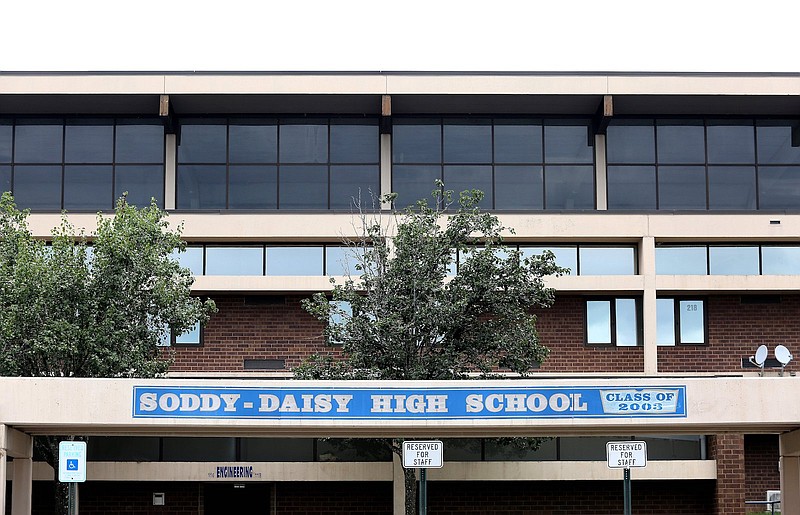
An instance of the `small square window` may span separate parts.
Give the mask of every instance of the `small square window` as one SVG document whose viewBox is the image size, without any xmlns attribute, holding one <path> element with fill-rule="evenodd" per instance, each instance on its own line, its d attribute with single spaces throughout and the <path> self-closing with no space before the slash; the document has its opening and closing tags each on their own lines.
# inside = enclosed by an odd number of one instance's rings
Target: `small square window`
<svg viewBox="0 0 800 515">
<path fill-rule="evenodd" d="M 348 321 L 352 316 L 352 307 L 350 303 L 346 301 L 330 301 L 330 307 L 328 323 L 328 342 L 333 345 L 340 345 L 343 343 L 336 333 L 336 331 L 341 329 Z"/>
<path fill-rule="evenodd" d="M 641 341 L 640 318 L 640 303 L 635 298 L 617 298 L 615 299 L 593 300 L 586 300 L 586 344 L 596 345 L 639 346 Z"/>
<path fill-rule="evenodd" d="M 677 344 L 701 345 L 706 343 L 705 302 L 699 299 L 686 299 L 658 298 L 657 303 L 657 346 L 673 346 Z"/>
<path fill-rule="evenodd" d="M 186 331 L 180 334 L 176 334 L 173 330 L 173 340 L 175 345 L 200 345 L 202 342 L 202 332 L 200 323 L 198 323 Z"/>
</svg>

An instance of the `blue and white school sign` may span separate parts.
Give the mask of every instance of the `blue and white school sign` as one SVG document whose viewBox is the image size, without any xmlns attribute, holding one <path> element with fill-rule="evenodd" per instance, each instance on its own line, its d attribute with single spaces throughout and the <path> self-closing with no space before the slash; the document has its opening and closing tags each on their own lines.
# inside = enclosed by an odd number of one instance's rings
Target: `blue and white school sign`
<svg viewBox="0 0 800 515">
<path fill-rule="evenodd" d="M 652 387 L 562 387 L 454 388 L 294 388 L 145 386 L 136 386 L 133 390 L 133 418 L 295 419 L 383 419 L 402 420 L 427 419 L 577 418 L 686 417 L 686 386 Z"/>
</svg>

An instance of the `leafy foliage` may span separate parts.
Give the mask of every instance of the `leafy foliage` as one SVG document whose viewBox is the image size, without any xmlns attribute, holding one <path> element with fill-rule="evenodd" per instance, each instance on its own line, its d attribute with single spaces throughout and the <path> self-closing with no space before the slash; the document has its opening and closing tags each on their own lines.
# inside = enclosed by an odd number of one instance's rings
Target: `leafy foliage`
<svg viewBox="0 0 800 515">
<path fill-rule="evenodd" d="M 14 376 L 107 377 L 153 377 L 164 373 L 170 364 L 169 356 L 157 346 L 171 328 L 179 332 L 187 330 L 197 322 L 205 322 L 215 309 L 213 301 L 190 297 L 191 273 L 169 257 L 174 249 L 183 249 L 179 231 L 170 230 L 164 214 L 155 204 L 139 210 L 120 199 L 114 217 L 98 216 L 98 228 L 92 245 L 65 219 L 52 232 L 51 243 L 34 238 L 27 224 L 28 212 L 17 210 L 12 197 L 6 192 L 0 201 L 0 375 Z"/>
<path fill-rule="evenodd" d="M 548 356 L 548 349 L 539 343 L 532 307 L 552 305 L 554 292 L 544 286 L 544 277 L 564 273 L 555 263 L 552 253 L 524 258 L 518 251 L 503 245 L 503 234 L 513 230 L 502 226 L 498 218 L 477 208 L 483 193 L 474 190 L 460 194 L 456 211 L 451 192 L 439 193 L 442 189 L 434 192 L 433 208 L 424 200 L 392 217 L 393 225 L 385 227 L 380 215 L 368 216 L 361 213 L 361 239 L 351 244 L 355 271 L 341 284 L 334 283 L 331 300 L 322 292 L 304 302 L 305 309 L 326 324 L 325 335 L 329 344 L 342 344 L 341 357 L 315 354 L 294 370 L 296 377 L 304 379 L 436 380 L 487 377 L 506 371 L 525 376 Z M 408 515 L 416 513 L 417 484 L 414 469 L 404 469 L 405 511 Z M 402 455 L 402 437 L 379 441 L 397 455 Z M 513 442 L 518 449 L 536 449 L 540 439 L 524 438 Z M 388 203 L 394 199 L 391 195 L 382 199 Z"/>
<path fill-rule="evenodd" d="M 477 206 L 483 194 L 473 191 L 461 193 L 455 212 L 450 192 L 436 197 L 433 208 L 423 201 L 397 215 L 391 235 L 380 216 L 361 216 L 362 238 L 352 244 L 357 277 L 349 276 L 343 284 L 333 284 L 332 301 L 321 292 L 305 302 L 304 307 L 321 321 L 338 320 L 324 329 L 328 342 L 341 343 L 344 358 L 315 355 L 294 371 L 298 378 L 412 380 L 462 379 L 476 374 L 486 377 L 501 371 L 525 375 L 547 357 L 548 351 L 538 340 L 532 306 L 550 306 L 554 298 L 554 291 L 544 286 L 543 277 L 562 273 L 551 254 L 523 258 L 518 250 L 503 245 L 503 233 L 510 232 L 493 214 L 481 212 Z M 459 258 L 456 272 L 456 253 Z"/>
</svg>

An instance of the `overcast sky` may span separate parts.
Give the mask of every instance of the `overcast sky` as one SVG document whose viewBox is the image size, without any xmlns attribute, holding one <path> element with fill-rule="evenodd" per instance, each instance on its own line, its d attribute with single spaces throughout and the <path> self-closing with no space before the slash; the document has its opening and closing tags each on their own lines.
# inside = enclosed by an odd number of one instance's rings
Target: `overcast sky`
<svg viewBox="0 0 800 515">
<path fill-rule="evenodd" d="M 195 0 L 3 0 L 0 4 L 0 71 L 87 71 L 91 70 L 172 71 L 615 71 L 800 72 L 800 2 L 787 0 L 732 1 L 698 0 L 595 0 L 461 1 L 439 0 L 309 0 L 213 1 Z"/>
</svg>

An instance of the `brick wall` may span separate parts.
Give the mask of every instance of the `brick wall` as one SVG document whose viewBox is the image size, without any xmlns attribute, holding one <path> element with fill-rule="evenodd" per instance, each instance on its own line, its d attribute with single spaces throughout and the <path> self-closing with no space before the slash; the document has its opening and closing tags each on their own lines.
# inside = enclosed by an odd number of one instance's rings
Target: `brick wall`
<svg viewBox="0 0 800 515">
<path fill-rule="evenodd" d="M 428 515 L 525 515 L 534 513 L 538 515 L 570 515 L 574 514 L 615 515 L 622 513 L 624 508 L 622 470 L 619 481 L 508 482 L 430 482 L 428 488 Z M 714 485 L 712 481 L 634 481 L 632 483 L 632 512 L 653 515 L 712 515 Z"/>
<path fill-rule="evenodd" d="M 325 346 L 322 335 L 322 324 L 306 312 L 299 303 L 304 296 L 286 296 L 283 303 L 245 303 L 244 296 L 222 296 L 214 298 L 219 310 L 204 328 L 203 345 L 198 347 L 177 346 L 172 371 L 243 371 L 245 359 L 274 360 L 285 360 L 287 370 L 295 367 L 311 354 L 336 352 L 335 347 Z"/>
<path fill-rule="evenodd" d="M 780 474 L 778 466 L 779 452 L 778 435 L 745 435 L 744 440 L 746 500 L 766 500 L 766 490 L 780 490 Z M 749 507 L 747 511 L 764 511 L 767 505 Z"/>
<path fill-rule="evenodd" d="M 200 498 L 199 493 L 200 483 L 182 482 L 164 482 L 160 483 L 144 482 L 88 482 L 79 484 L 79 510 L 82 515 L 159 515 L 196 515 L 200 513 Z M 34 481 L 32 515 L 53 515 L 53 482 Z M 153 506 L 153 492 L 164 492 L 166 502 L 164 506 Z"/>
<path fill-rule="evenodd" d="M 223 296 L 214 298 L 219 309 L 204 329 L 203 345 L 198 347 L 177 346 L 172 371 L 242 371 L 244 359 L 264 359 L 285 360 L 287 371 L 292 369 L 313 353 L 338 353 L 338 348 L 325 345 L 322 336 L 323 325 L 304 311 L 300 303 L 304 296 L 287 296 L 284 303 L 246 304 L 244 296 Z M 579 297 L 560 297 L 552 308 L 537 311 L 541 342 L 550 348 L 550 358 L 541 366 L 541 371 L 552 372 L 578 371 L 600 372 L 641 371 L 643 367 L 643 351 L 641 347 L 616 347 L 607 345 L 587 346 L 584 342 L 584 299 Z"/>
<path fill-rule="evenodd" d="M 780 303 L 770 304 L 742 304 L 740 295 L 707 297 L 708 345 L 684 345 L 672 347 L 658 347 L 658 371 L 663 372 L 742 372 L 741 359 L 753 355 L 760 344 L 765 344 L 769 349 L 769 357 L 774 358 L 773 349 L 778 344 L 786 345 L 795 355 L 800 351 L 800 296 L 782 295 Z M 800 371 L 797 361 L 792 361 L 786 371 Z"/>
<path fill-rule="evenodd" d="M 717 480 L 715 484 L 714 503 L 714 515 L 743 515 L 745 511 L 745 469 L 744 436 L 740 434 L 726 434 L 722 435 L 713 435 L 708 437 L 708 455 L 710 459 L 715 459 L 717 466 Z"/>
<path fill-rule="evenodd" d="M 541 372 L 631 372 L 643 370 L 643 347 L 617 347 L 609 345 L 585 345 L 584 297 L 559 296 L 551 308 L 537 310 L 538 321 L 537 326 L 541 343 L 550 349 L 550 355 L 540 368 Z"/>
<path fill-rule="evenodd" d="M 339 515 L 358 514 L 389 515 L 393 514 L 392 483 L 388 482 L 371 482 L 367 483 L 351 482 L 292 482 L 292 483 L 276 483 L 276 513 L 283 515 Z"/>
<path fill-rule="evenodd" d="M 339 349 L 324 345 L 322 334 L 323 325 L 304 311 L 300 303 L 304 295 L 285 296 L 285 303 L 245 303 L 244 296 L 222 296 L 215 298 L 219 311 L 204 329 L 204 344 L 199 347 L 177 347 L 173 371 L 242 371 L 244 359 L 285 360 L 286 370 L 294 369 L 305 357 L 315 353 L 336 353 Z M 709 296 L 706 303 L 709 345 L 685 345 L 658 348 L 658 367 L 660 372 L 742 372 L 741 358 L 751 355 L 762 342 L 770 348 L 770 358 L 775 345 L 783 344 L 796 353 L 800 347 L 800 296 L 782 296 L 780 304 L 742 304 L 739 295 Z M 550 349 L 550 356 L 539 369 L 543 372 L 637 372 L 643 370 L 643 347 L 621 347 L 585 344 L 584 298 L 579 296 L 559 296 L 553 307 L 536 311 L 541 342 Z M 793 361 L 786 370 L 793 371 L 800 370 L 799 361 Z"/>
</svg>

